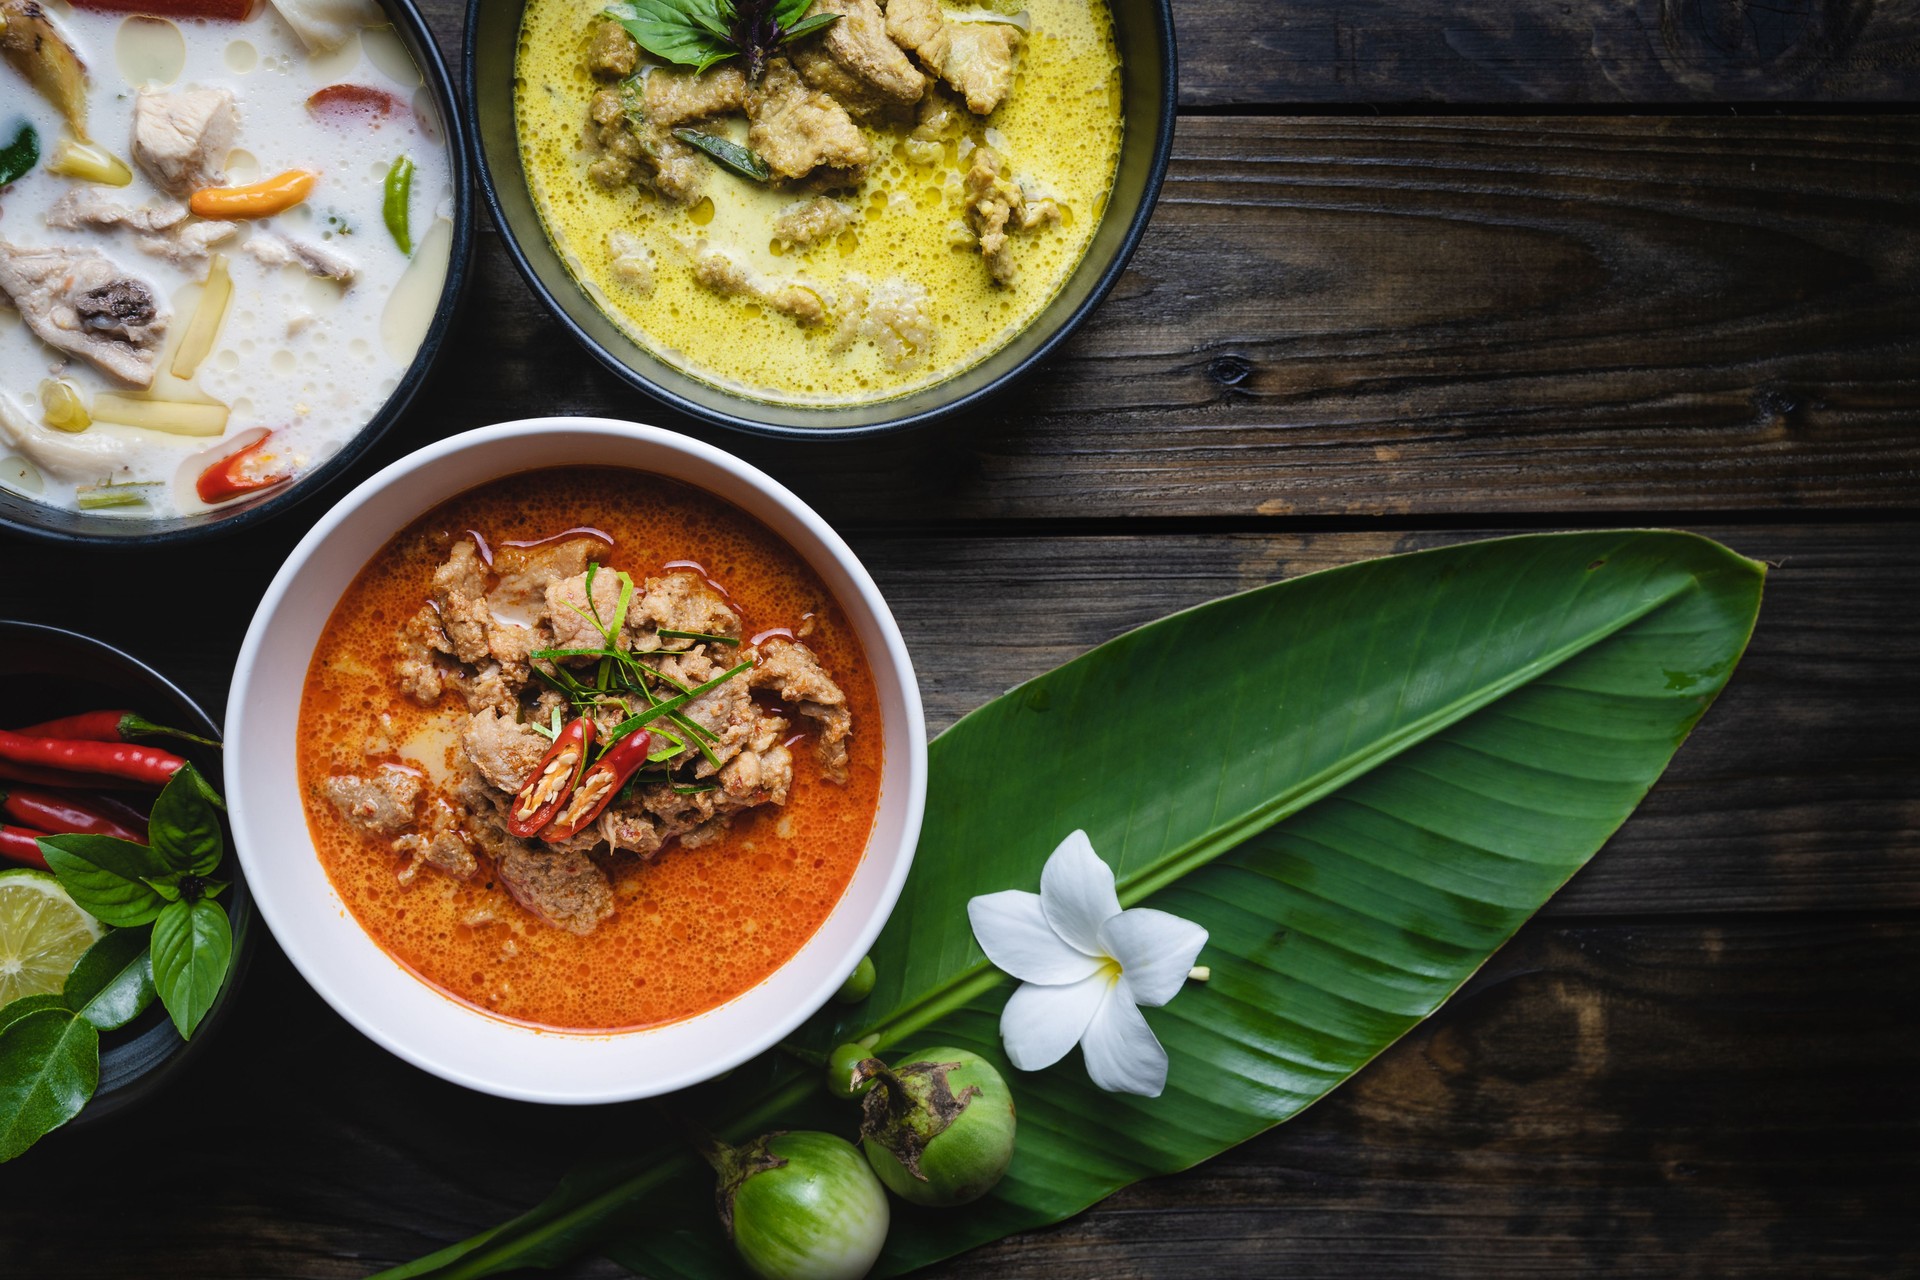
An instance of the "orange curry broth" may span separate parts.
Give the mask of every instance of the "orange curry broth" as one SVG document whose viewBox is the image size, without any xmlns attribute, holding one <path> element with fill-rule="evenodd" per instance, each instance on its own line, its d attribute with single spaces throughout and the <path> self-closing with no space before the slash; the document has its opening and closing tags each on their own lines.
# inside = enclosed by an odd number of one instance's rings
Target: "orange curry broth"
<svg viewBox="0 0 1920 1280">
<path fill-rule="evenodd" d="M 634 1029 L 683 1019 L 724 1003 L 764 980 L 812 936 L 839 900 L 863 855 L 878 805 L 882 739 L 876 693 L 864 652 L 840 608 L 802 557 L 763 524 L 712 494 L 650 474 L 616 469 L 557 469 L 513 476 L 462 494 L 415 521 L 367 564 L 331 614 L 306 677 L 299 723 L 299 770 L 310 832 L 329 879 L 357 921 L 382 948 L 429 984 L 486 1012 L 511 1020 L 573 1030 Z M 431 576 L 455 540 L 477 530 L 490 544 L 539 539 L 583 525 L 615 539 L 601 562 L 643 579 L 675 561 L 694 561 L 730 596 L 748 637 L 778 626 L 798 630 L 811 612 L 814 630 L 804 639 L 848 697 L 853 720 L 849 782 L 842 788 L 822 778 L 808 737 L 794 744 L 794 783 L 787 803 L 741 813 L 725 837 L 694 851 L 670 845 L 651 863 L 626 854 L 597 859 L 613 880 L 616 914 L 585 938 L 540 923 L 512 900 L 484 857 L 475 880 L 464 884 L 423 865 L 410 887 L 396 879 L 404 861 L 385 840 L 348 827 L 319 789 L 329 774 L 366 771 L 376 760 L 444 777 L 466 709 L 455 691 L 428 710 L 401 696 L 392 676 L 398 629 L 428 598 Z"/>
</svg>

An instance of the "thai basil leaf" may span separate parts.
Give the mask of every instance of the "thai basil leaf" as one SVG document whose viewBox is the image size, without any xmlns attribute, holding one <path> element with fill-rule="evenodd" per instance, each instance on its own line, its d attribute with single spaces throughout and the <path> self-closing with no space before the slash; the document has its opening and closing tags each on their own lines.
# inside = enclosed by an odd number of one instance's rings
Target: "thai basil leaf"
<svg viewBox="0 0 1920 1280">
<path fill-rule="evenodd" d="M 224 908 L 208 898 L 191 902 L 181 901 L 168 904 L 154 920 L 151 947 L 154 985 L 183 1039 L 188 1039 L 214 1004 L 228 971 L 232 947 L 230 926 Z"/>
<path fill-rule="evenodd" d="M 725 168 L 743 177 L 762 182 L 770 180 L 771 172 L 767 165 L 749 149 L 730 140 L 688 128 L 681 127 L 673 129 L 673 136 L 680 141 L 701 151 Z"/>
<path fill-rule="evenodd" d="M 774 22 L 782 29 L 790 31 L 812 5 L 813 0 L 776 0 L 773 11 Z"/>
<path fill-rule="evenodd" d="M 834 13 L 821 13 L 805 19 L 790 28 L 785 30 L 781 38 L 781 43 L 786 43 L 808 36 L 833 24 L 841 15 Z"/>
<path fill-rule="evenodd" d="M 74 966 L 66 981 L 63 996 L 65 1006 L 103 1031 L 124 1026 L 144 1011 L 156 996 L 149 952 L 150 928 L 114 929 L 93 944 Z"/>
<path fill-rule="evenodd" d="M 109 836 L 72 834 L 43 837 L 38 844 L 49 866 L 76 904 L 106 924 L 118 927 L 132 927 L 152 922 L 166 904 L 166 898 L 146 881 L 165 877 L 170 873 L 158 855 L 147 846 Z"/>
<path fill-rule="evenodd" d="M 90 1022 L 63 1008 L 38 1008 L 0 1029 L 0 1161 L 10 1160 L 28 1149 L 42 1136 L 70 1120 L 91 1097 L 99 1079 L 99 1033 Z"/>
<path fill-rule="evenodd" d="M 731 5 L 700 0 L 629 0 L 606 7 L 602 16 L 620 25 L 644 50 L 668 62 L 689 66 L 699 72 L 739 52 L 715 33 L 716 26 L 724 30 L 726 21 L 731 18 Z"/>
<path fill-rule="evenodd" d="M 172 872 L 205 876 L 218 865 L 225 849 L 218 813 L 208 799 L 209 786 L 190 762 L 175 773 L 156 800 L 148 823 L 151 846 Z"/>
</svg>

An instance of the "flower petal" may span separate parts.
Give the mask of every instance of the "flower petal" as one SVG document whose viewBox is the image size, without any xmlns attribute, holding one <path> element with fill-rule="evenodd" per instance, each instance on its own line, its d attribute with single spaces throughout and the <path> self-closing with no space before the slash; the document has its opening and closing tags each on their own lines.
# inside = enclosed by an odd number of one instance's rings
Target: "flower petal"
<svg viewBox="0 0 1920 1280">
<path fill-rule="evenodd" d="M 967 909 L 974 936 L 992 964 L 1021 981 L 1051 985 L 1079 982 L 1098 970 L 1102 962 L 1061 941 L 1044 916 L 1039 895 L 1015 889 L 971 898 Z"/>
<path fill-rule="evenodd" d="M 1042 869 L 1040 901 L 1047 920 L 1057 934 L 1069 944 L 1086 954 L 1099 956 L 1106 954 L 1097 936 L 1101 924 L 1121 911 L 1112 870 L 1095 852 L 1084 830 L 1076 830 L 1061 842 Z"/>
<path fill-rule="evenodd" d="M 1099 973 L 1078 982 L 1064 985 L 1046 986 L 1028 983 L 1017 988 L 1004 1007 L 1000 1025 L 1001 1037 L 1009 1059 L 1016 1068 L 1027 1071 L 1039 1070 L 1060 1061 L 1079 1039 L 1118 980 L 1107 973 Z"/>
<path fill-rule="evenodd" d="M 1124 975 L 1108 991 L 1080 1039 L 1088 1075 L 1099 1088 L 1157 1098 L 1164 1090 L 1168 1069 L 1168 1056 L 1137 1007 Z"/>
<path fill-rule="evenodd" d="M 1103 950 L 1119 962 L 1136 1003 L 1149 1006 L 1163 1006 L 1179 992 L 1208 936 L 1207 930 L 1189 920 L 1151 908 L 1132 908 L 1102 924 L 1099 935 Z"/>
</svg>

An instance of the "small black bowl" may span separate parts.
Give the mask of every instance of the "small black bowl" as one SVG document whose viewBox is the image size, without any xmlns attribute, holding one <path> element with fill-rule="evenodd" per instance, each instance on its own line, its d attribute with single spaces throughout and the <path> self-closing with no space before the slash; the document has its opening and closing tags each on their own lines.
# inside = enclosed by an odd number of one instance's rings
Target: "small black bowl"
<svg viewBox="0 0 1920 1280">
<path fill-rule="evenodd" d="M 408 408 L 438 356 L 466 288 L 475 233 L 471 165 L 466 116 L 455 95 L 451 75 L 415 0 L 380 0 L 432 92 L 448 149 L 454 198 L 452 243 L 446 280 L 435 315 L 414 358 L 385 404 L 340 450 L 294 481 L 252 500 L 240 499 L 209 511 L 185 516 L 107 516 L 55 507 L 0 488 L 0 527 L 56 543 L 116 546 L 143 546 L 180 544 L 251 527 L 302 502 L 352 466 Z"/>
<path fill-rule="evenodd" d="M 102 708 L 130 709 L 153 721 L 217 740 L 221 731 L 203 709 L 168 679 L 128 654 L 83 635 L 34 623 L 0 620 L 0 669 L 10 688 L 5 725 L 21 725 Z M 131 1024 L 102 1036 L 99 1080 L 92 1099 L 70 1125 L 94 1124 L 159 1091 L 202 1051 L 231 1009 L 254 948 L 255 910 L 223 822 L 228 851 L 218 874 L 232 883 L 221 899 L 228 913 L 233 936 L 233 954 L 227 981 L 190 1042 L 182 1040 L 158 1000 Z M 223 775 L 218 749 L 156 738 L 155 743 L 189 758 L 216 786 Z"/>
<path fill-rule="evenodd" d="M 722 389 L 670 365 L 628 336 L 582 292 L 551 243 L 529 192 L 517 142 L 514 102 L 515 65 L 524 0 L 468 0 L 463 82 L 482 185 L 495 224 L 522 275 L 567 331 L 607 368 L 629 384 L 674 408 L 720 425 L 762 435 L 791 438 L 848 438 L 922 425 L 981 403 L 1039 365 L 1090 314 L 1118 279 L 1148 224 L 1171 153 L 1177 97 L 1175 36 L 1169 0 L 1110 0 L 1122 65 L 1122 99 L 1126 126 L 1108 207 L 1080 265 L 1047 307 L 1014 340 L 971 368 L 907 395 L 856 406 L 810 407 L 769 403 Z"/>
</svg>

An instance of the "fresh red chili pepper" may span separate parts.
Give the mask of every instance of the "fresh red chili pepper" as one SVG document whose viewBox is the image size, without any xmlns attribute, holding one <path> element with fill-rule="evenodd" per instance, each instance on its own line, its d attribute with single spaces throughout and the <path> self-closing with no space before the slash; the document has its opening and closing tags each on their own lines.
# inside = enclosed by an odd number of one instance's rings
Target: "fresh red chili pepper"
<svg viewBox="0 0 1920 1280">
<path fill-rule="evenodd" d="M 558 841 L 567 839 L 598 818 L 632 775 L 646 760 L 650 750 L 652 734 L 642 728 L 620 738 L 583 773 L 565 808 L 540 835 L 541 840 Z"/>
<path fill-rule="evenodd" d="M 506 826 L 511 833 L 524 838 L 533 836 L 549 823 L 573 791 L 583 771 L 596 734 L 596 724 L 584 715 L 573 720 L 562 727 L 551 746 L 512 802 Z"/>
<path fill-rule="evenodd" d="M 132 744 L 30 737 L 0 730 L 0 761 L 40 768 L 96 773 L 141 782 L 163 785 L 185 762 L 181 757 L 155 748 Z"/>
<path fill-rule="evenodd" d="M 123 778 L 51 768 L 44 768 L 15 764 L 0 758 L 0 781 L 20 782 L 32 785 L 84 789 L 90 791 L 140 789 L 143 784 Z"/>
<path fill-rule="evenodd" d="M 141 737 L 170 736 L 209 746 L 220 746 L 218 742 L 198 735 L 152 722 L 131 711 L 119 710 L 100 710 L 61 718 L 14 730 L 19 736 L 97 741 L 133 741 Z"/>
<path fill-rule="evenodd" d="M 203 502 L 217 504 L 242 495 L 279 484 L 291 478 L 291 471 L 274 470 L 275 455 L 258 452 L 272 439 L 269 434 L 209 466 L 196 481 L 196 491 Z"/>
<path fill-rule="evenodd" d="M 0 789 L 0 812 L 21 824 L 49 834 L 94 834 L 110 836 L 143 844 L 147 843 L 145 832 L 126 825 L 95 802 L 73 795 L 13 787 Z"/>
<path fill-rule="evenodd" d="M 0 857 L 43 870 L 50 869 L 37 844 L 38 838 L 46 833 L 16 826 L 0 826 Z"/>
</svg>

